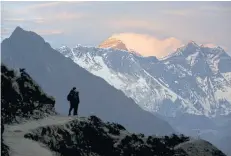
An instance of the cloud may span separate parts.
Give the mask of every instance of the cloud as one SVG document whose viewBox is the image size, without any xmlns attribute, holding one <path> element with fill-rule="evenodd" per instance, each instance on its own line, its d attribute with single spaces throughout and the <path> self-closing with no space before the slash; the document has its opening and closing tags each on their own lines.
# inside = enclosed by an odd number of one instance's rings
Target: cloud
<svg viewBox="0 0 231 156">
<path fill-rule="evenodd" d="M 69 20 L 73 20 L 78 19 L 84 17 L 86 17 L 86 13 L 79 12 L 75 10 L 69 10 L 68 7 L 73 6 L 71 5 L 78 3 L 82 3 L 80 2 L 66 2 L 60 1 L 58 2 L 45 2 L 25 3 L 25 5 L 20 4 L 20 6 L 18 3 L 18 6 L 13 9 L 8 7 L 12 5 L 9 5 L 4 5 L 3 10 L 3 22 L 27 22 L 42 23 L 47 22 L 45 23 L 50 23 L 56 21 Z M 15 4 L 11 6 L 17 5 Z"/>
<path fill-rule="evenodd" d="M 26 21 L 26 19 L 22 18 L 8 18 L 7 20 L 7 18 L 3 20 L 8 21 L 19 22 Z"/>
<path fill-rule="evenodd" d="M 29 19 L 21 18 L 5 18 L 4 21 L 13 22 L 30 22 L 39 23 L 43 23 L 44 22 L 44 18 L 36 17 L 38 18 L 27 18 Z"/>
<path fill-rule="evenodd" d="M 184 9 L 172 10 L 168 9 L 170 10 L 166 10 L 160 11 L 163 13 L 169 15 L 184 16 L 195 15 L 195 9 L 194 11 L 189 9 Z"/>
<path fill-rule="evenodd" d="M 214 48 L 218 46 L 212 43 L 207 43 L 202 45 L 205 47 Z"/>
<path fill-rule="evenodd" d="M 209 5 L 202 5 L 198 7 L 185 8 L 171 9 L 162 10 L 159 12 L 167 15 L 180 16 L 191 16 L 195 17 L 195 16 L 199 17 L 203 16 L 214 15 L 223 13 L 227 13 L 231 12 L 231 7 L 229 6 L 215 5 L 217 6 Z M 210 14 L 213 13 L 215 14 Z"/>
<path fill-rule="evenodd" d="M 32 30 L 34 31 L 40 35 L 50 35 L 61 34 L 64 32 L 62 30 L 54 29 L 38 29 L 36 30 Z"/>
<path fill-rule="evenodd" d="M 127 48 L 132 49 L 144 56 L 155 56 L 159 58 L 163 57 L 171 53 L 178 48 L 183 45 L 181 41 L 173 37 L 163 39 L 159 39 L 155 37 L 148 35 L 144 34 L 128 33 L 122 33 L 118 34 L 114 34 L 112 37 L 119 39 L 123 42 L 124 42 L 127 47 Z"/>
<path fill-rule="evenodd" d="M 211 43 L 204 43 L 206 44 L 201 44 L 205 47 L 214 48 L 218 47 L 218 46 L 218 45 Z M 226 46 L 220 45 L 219 46 L 220 47 L 222 48 L 226 51 L 228 51 L 228 48 Z"/>
<path fill-rule="evenodd" d="M 1 35 L 5 35 L 9 33 L 9 29 L 7 28 L 3 28 L 2 26 L 1 31 Z"/>
<path fill-rule="evenodd" d="M 199 10 L 206 11 L 221 12 L 231 12 L 231 7 L 229 6 L 225 7 L 227 6 L 203 6 L 199 7 Z"/>
<path fill-rule="evenodd" d="M 56 20 L 70 20 L 79 19 L 87 16 L 85 15 L 87 14 L 80 13 L 66 12 L 62 12 L 57 14 L 53 16 L 52 16 L 49 18 L 47 19 L 53 20 L 51 19 Z"/>
<path fill-rule="evenodd" d="M 123 19 L 118 19 L 114 20 L 110 20 L 108 21 L 108 25 L 113 28 L 137 28 L 149 30 L 156 30 L 156 28 L 153 23 L 148 21 L 143 20 L 139 20 Z"/>
<path fill-rule="evenodd" d="M 69 5 L 84 3 L 86 2 L 83 1 L 55 1 L 51 2 L 44 2 L 37 4 L 33 4 L 28 6 L 27 9 L 33 10 L 34 9 L 53 8 L 53 7 L 62 6 L 66 4 Z"/>
<path fill-rule="evenodd" d="M 66 21 L 70 20 L 69 21 L 73 20 L 80 19 L 87 16 L 88 15 L 80 13 L 66 12 L 62 12 L 58 13 L 54 13 L 46 15 L 42 15 L 32 18 L 4 18 L 4 21 L 2 22 L 16 22 L 14 23 L 23 22 L 31 22 L 39 24 L 44 23 L 50 23 L 59 21 L 63 22 Z M 45 16 L 43 17 L 40 16 Z"/>
<path fill-rule="evenodd" d="M 63 4 L 64 2 L 59 1 L 57 2 L 47 2 L 38 4 L 34 4 L 27 7 L 27 9 L 32 9 L 30 10 L 43 8 L 51 7 L 55 7 L 55 6 Z"/>
</svg>

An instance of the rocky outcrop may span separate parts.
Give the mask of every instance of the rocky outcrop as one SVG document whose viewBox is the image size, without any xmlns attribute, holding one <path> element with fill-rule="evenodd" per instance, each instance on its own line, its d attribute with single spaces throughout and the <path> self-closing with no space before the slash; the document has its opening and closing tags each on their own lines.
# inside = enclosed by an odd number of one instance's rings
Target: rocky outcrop
<svg viewBox="0 0 231 156">
<path fill-rule="evenodd" d="M 15 72 L 16 71 L 10 70 L 3 64 L 1 66 L 1 112 L 2 122 L 6 124 L 12 123 L 15 122 L 19 122 L 19 120 L 31 118 L 38 119 L 46 116 L 50 114 L 55 114 L 54 107 L 55 102 L 54 98 L 51 97 L 45 94 L 41 89 L 31 78 L 24 70 L 22 70 L 20 75 Z"/>
<path fill-rule="evenodd" d="M 105 123 L 95 116 L 91 116 L 88 118 L 78 118 L 63 125 L 52 125 L 38 128 L 33 130 L 29 133 L 25 134 L 25 137 L 42 143 L 47 145 L 50 149 L 64 156 L 80 155 L 82 156 L 86 155 L 103 156 L 125 156 L 132 155 L 137 156 L 146 155 L 144 156 L 163 155 L 167 156 L 180 155 L 185 156 L 185 152 L 181 150 L 176 150 L 172 149 L 177 145 L 190 139 L 182 135 L 182 136 L 173 135 L 169 137 L 168 136 L 159 138 L 154 136 L 145 137 L 143 134 L 136 134 L 130 133 L 121 125 L 114 123 Z"/>
<path fill-rule="evenodd" d="M 185 142 L 176 146 L 175 149 L 180 149 L 186 152 L 188 156 L 212 156 L 210 155 L 217 156 L 225 156 L 225 154 L 224 154 L 219 150 L 211 144 L 209 142 L 202 140 L 190 140 L 192 141 Z"/>
<path fill-rule="evenodd" d="M 53 151 L 63 156 L 83 156 L 87 155 L 94 156 L 131 156 L 129 155 L 138 156 L 164 156 L 203 156 L 201 155 L 210 156 L 225 156 L 221 151 L 208 142 L 201 140 L 194 140 L 187 137 L 183 135 L 174 135 L 161 137 L 153 136 L 146 136 L 142 134 L 138 134 L 130 133 L 121 125 L 114 123 L 105 123 L 95 116 L 91 116 L 88 118 L 76 118 L 64 124 L 52 125 L 43 126 L 35 129 L 24 135 L 24 137 L 44 144 L 48 147 Z"/>
<path fill-rule="evenodd" d="M 4 132 L 4 124 L 20 123 L 22 121 L 28 119 L 40 119 L 52 114 L 56 114 L 54 110 L 54 106 L 55 102 L 54 98 L 51 97 L 45 94 L 41 89 L 31 78 L 23 69 L 20 75 L 16 72 L 7 68 L 3 63 L 1 66 L 1 146 L 2 150 L 1 151 L 1 155 L 5 156 L 9 156 L 9 148 L 4 142 L 3 134 Z"/>
</svg>

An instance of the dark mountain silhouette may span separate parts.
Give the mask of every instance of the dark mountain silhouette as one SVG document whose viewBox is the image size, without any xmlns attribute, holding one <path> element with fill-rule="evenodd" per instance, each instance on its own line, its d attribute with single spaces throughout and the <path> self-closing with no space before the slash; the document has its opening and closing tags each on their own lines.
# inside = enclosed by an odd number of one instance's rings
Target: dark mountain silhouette
<svg viewBox="0 0 231 156">
<path fill-rule="evenodd" d="M 2 62 L 9 66 L 16 69 L 21 68 L 26 68 L 26 70 L 41 87 L 45 91 L 50 95 L 54 96 L 56 100 L 56 110 L 62 114 L 67 115 L 69 106 L 68 101 L 65 100 L 68 93 L 73 86 L 76 86 L 79 92 L 80 100 L 79 112 L 80 116 L 96 115 L 105 120 L 119 123 L 125 126 L 129 130 L 133 132 L 138 132 L 148 134 L 157 134 L 161 135 L 173 133 L 174 131 L 171 126 L 166 122 L 156 117 L 152 114 L 141 109 L 133 100 L 126 97 L 123 92 L 118 90 L 111 86 L 102 79 L 93 75 L 77 65 L 70 59 L 65 57 L 54 49 L 41 37 L 34 32 L 26 31 L 18 27 L 17 27 L 10 37 L 2 42 Z"/>
</svg>

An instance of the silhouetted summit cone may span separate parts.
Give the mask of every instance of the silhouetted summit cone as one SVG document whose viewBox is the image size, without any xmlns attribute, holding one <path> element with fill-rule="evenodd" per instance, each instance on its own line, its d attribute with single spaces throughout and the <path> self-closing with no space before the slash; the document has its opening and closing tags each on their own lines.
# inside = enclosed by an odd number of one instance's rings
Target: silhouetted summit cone
<svg viewBox="0 0 231 156">
<path fill-rule="evenodd" d="M 25 36 L 26 31 L 21 28 L 22 27 L 17 26 L 10 36 L 9 38 L 11 39 L 16 38 L 18 38 L 20 35 L 21 37 Z"/>
<path fill-rule="evenodd" d="M 34 38 L 38 37 L 36 38 L 41 38 L 42 40 L 42 37 L 41 37 L 35 33 L 31 31 L 27 31 L 18 26 L 17 26 L 13 32 L 12 33 L 10 37 L 11 38 L 17 37 L 15 38 L 22 37 L 29 37 L 29 35 L 31 39 L 33 35 Z"/>
<path fill-rule="evenodd" d="M 26 31 L 24 30 L 19 26 L 17 26 L 13 32 L 12 35 L 15 34 L 20 33 Z"/>
<path fill-rule="evenodd" d="M 45 41 L 43 38 L 34 32 L 30 31 L 27 31 L 18 26 L 12 33 L 10 37 L 7 39 L 5 40 L 10 40 L 9 46 L 13 44 L 16 44 L 19 49 L 17 50 L 21 50 L 21 46 L 24 46 L 22 45 L 27 44 L 29 49 L 29 47 L 37 48 L 41 48 L 41 46 L 45 45 L 49 47 L 51 46 L 46 42 Z M 11 48 L 17 47 L 15 46 Z"/>
</svg>

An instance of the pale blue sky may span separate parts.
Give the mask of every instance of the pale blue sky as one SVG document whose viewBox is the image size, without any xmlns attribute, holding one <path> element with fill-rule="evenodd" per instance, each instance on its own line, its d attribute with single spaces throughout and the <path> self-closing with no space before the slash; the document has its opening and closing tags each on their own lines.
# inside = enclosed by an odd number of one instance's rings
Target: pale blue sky
<svg viewBox="0 0 231 156">
<path fill-rule="evenodd" d="M 97 45 L 110 36 L 115 33 L 137 33 L 150 35 L 160 40 L 171 37 L 175 38 L 183 43 L 193 40 L 198 43 L 219 45 L 227 49 L 227 51 L 231 51 L 231 30 L 231 2 L 123 2 L 118 2 L 2 2 L 1 13 L 2 11 L 1 35 L 3 38 L 8 37 L 16 26 L 20 26 L 27 30 L 35 31 L 51 43 L 52 47 L 56 48 L 63 45 L 74 46 L 78 44 L 89 45 Z"/>
</svg>

